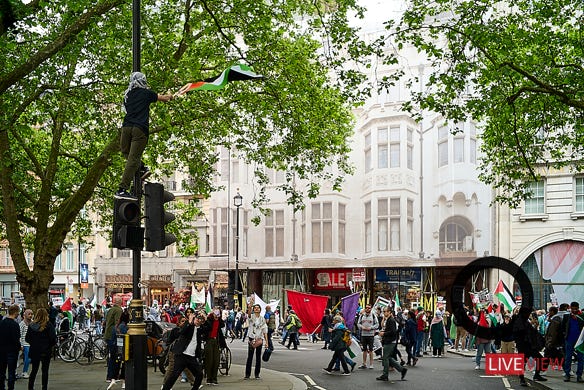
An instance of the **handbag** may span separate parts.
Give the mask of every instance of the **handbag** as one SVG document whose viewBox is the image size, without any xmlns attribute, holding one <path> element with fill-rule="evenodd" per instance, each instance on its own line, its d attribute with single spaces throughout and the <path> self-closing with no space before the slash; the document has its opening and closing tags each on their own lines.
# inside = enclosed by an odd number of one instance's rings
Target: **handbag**
<svg viewBox="0 0 584 390">
<path fill-rule="evenodd" d="M 270 348 L 266 348 L 263 353 L 262 355 L 262 359 L 264 362 L 268 362 L 271 356 L 272 350 Z"/>
<path fill-rule="evenodd" d="M 256 338 L 254 339 L 250 339 L 249 342 L 250 347 L 255 348 L 263 345 L 263 338 Z"/>
</svg>

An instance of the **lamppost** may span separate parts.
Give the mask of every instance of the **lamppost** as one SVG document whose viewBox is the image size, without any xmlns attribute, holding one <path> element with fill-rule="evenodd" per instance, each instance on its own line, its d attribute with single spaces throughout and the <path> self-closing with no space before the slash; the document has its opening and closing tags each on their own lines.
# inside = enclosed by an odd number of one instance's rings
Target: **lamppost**
<svg viewBox="0 0 584 390">
<path fill-rule="evenodd" d="M 233 199 L 236 210 L 236 222 L 235 245 L 235 254 L 236 258 L 235 265 L 235 276 L 234 299 L 234 304 L 237 303 L 238 307 L 240 307 L 239 296 L 239 272 L 238 274 L 239 266 L 239 229 L 240 231 L 239 224 L 239 209 L 242 205 L 243 198 L 238 191 L 236 195 L 235 195 Z"/>
</svg>

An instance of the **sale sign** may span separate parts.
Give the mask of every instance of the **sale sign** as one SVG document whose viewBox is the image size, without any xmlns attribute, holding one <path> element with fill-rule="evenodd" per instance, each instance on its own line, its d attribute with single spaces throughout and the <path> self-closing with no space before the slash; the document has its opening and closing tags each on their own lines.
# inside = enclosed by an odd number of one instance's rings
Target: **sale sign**
<svg viewBox="0 0 584 390">
<path fill-rule="evenodd" d="M 327 269 L 325 270 L 316 270 L 314 274 L 314 279 L 315 283 L 314 288 L 317 290 L 349 290 L 349 281 L 351 281 L 353 277 L 353 269 Z"/>
</svg>

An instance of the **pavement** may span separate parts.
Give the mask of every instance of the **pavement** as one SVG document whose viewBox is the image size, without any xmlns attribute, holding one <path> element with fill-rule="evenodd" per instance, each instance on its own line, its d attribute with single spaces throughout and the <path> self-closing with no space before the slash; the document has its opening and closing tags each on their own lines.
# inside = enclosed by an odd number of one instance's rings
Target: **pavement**
<svg viewBox="0 0 584 390">
<path fill-rule="evenodd" d="M 99 361 L 87 366 L 82 366 L 76 363 L 64 363 L 61 359 L 51 360 L 49 378 L 49 389 L 58 389 L 75 390 L 79 389 L 98 390 L 106 390 L 109 384 L 105 380 L 107 366 L 104 361 Z M 307 390 L 305 382 L 289 374 L 261 368 L 261 379 L 244 379 L 245 366 L 232 364 L 228 376 L 218 375 L 219 386 L 210 386 L 204 385 L 203 389 L 236 388 L 240 390 Z M 154 372 L 154 368 L 149 364 L 147 381 L 149 390 L 157 390 L 161 388 L 163 381 L 163 375 L 158 371 Z M 28 379 L 18 379 L 15 386 L 15 390 L 27 390 Z M 189 383 L 181 383 L 179 378 L 172 390 L 186 390 L 192 388 Z M 34 384 L 36 388 L 41 388 L 41 374 L 40 369 Z M 123 382 L 117 382 L 110 390 L 120 390 Z"/>
<path fill-rule="evenodd" d="M 544 390 L 548 389 L 559 390 L 584 390 L 584 383 L 576 383 L 576 375 L 573 375 L 570 382 L 564 382 L 563 370 L 551 369 L 541 374 L 548 380 L 544 382 L 534 381 L 532 380 L 533 374 L 530 372 L 526 372 L 525 377 L 526 381 L 530 384 L 531 387 Z M 476 351 L 470 351 L 466 352 L 462 351 L 456 351 L 446 346 L 446 351 L 449 353 L 474 359 L 476 355 Z M 572 372 L 575 373 L 577 365 L 573 364 Z M 484 355 L 482 361 L 484 363 Z"/>
</svg>

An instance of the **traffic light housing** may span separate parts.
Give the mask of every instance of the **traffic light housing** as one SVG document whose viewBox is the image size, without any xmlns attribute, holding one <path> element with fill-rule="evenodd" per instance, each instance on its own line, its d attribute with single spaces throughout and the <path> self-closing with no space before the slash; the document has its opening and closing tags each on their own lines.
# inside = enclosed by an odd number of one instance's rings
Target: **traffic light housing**
<svg viewBox="0 0 584 390">
<path fill-rule="evenodd" d="M 171 222 L 175 219 L 175 215 L 164 210 L 164 204 L 175 199 L 173 194 L 164 190 L 164 186 L 159 183 L 147 183 L 144 185 L 145 207 L 145 238 L 147 251 L 157 251 L 165 249 L 166 246 L 176 242 L 176 238 L 173 234 L 165 232 L 165 225 Z"/>
<path fill-rule="evenodd" d="M 113 222 L 112 241 L 112 247 L 120 249 L 142 249 L 144 244 L 144 230 L 140 224 L 140 202 L 136 199 L 122 199 L 114 198 Z"/>
</svg>

